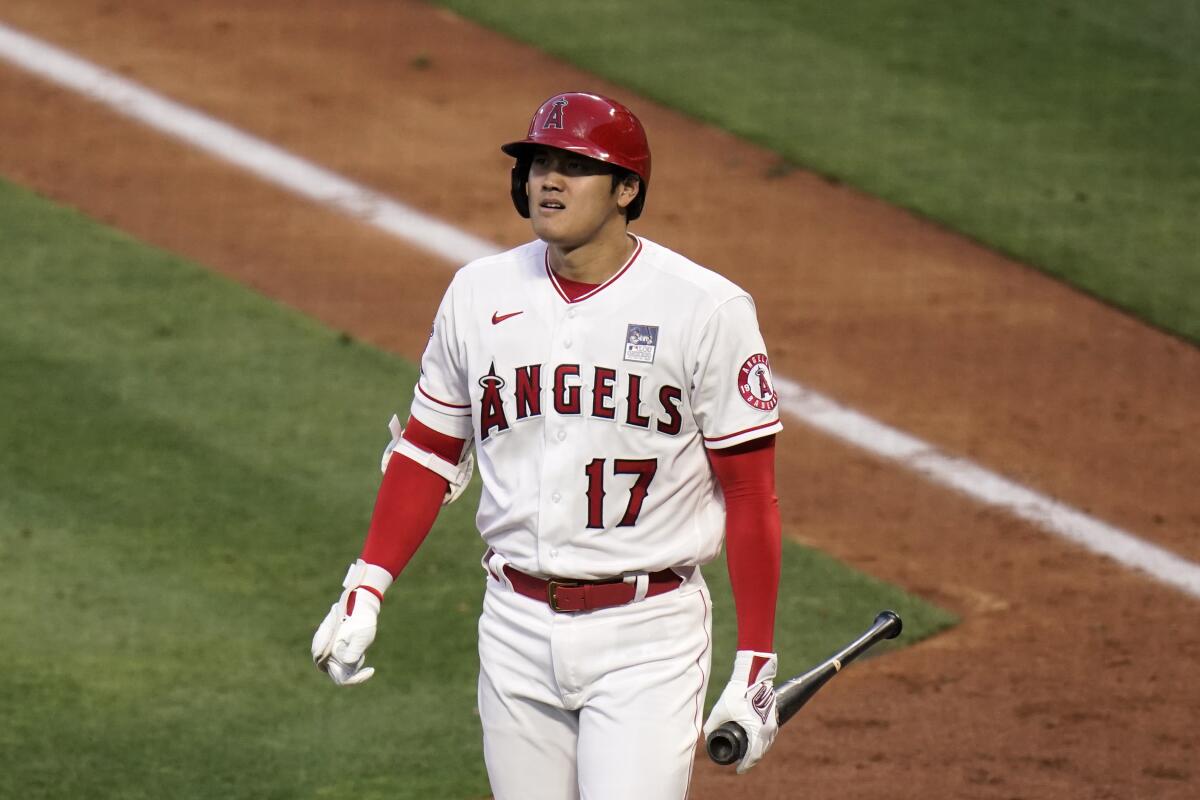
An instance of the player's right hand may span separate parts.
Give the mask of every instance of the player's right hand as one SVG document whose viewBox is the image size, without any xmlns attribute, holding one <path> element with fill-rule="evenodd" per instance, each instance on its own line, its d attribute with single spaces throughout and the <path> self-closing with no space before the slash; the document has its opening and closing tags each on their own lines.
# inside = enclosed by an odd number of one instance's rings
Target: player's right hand
<svg viewBox="0 0 1200 800">
<path fill-rule="evenodd" d="M 350 569 L 343 583 L 345 590 L 337 603 L 333 604 L 313 637 L 311 648 L 313 662 L 339 686 L 363 683 L 374 674 L 374 668 L 365 667 L 365 651 L 374 640 L 382 595 L 391 581 L 391 576 L 385 569 L 365 563 L 360 559 Z"/>
</svg>

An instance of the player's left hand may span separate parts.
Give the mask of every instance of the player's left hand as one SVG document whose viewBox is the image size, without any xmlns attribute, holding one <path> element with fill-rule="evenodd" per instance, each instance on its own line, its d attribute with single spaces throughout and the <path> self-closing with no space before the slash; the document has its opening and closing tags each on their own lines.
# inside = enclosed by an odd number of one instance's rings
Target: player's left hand
<svg viewBox="0 0 1200 800">
<path fill-rule="evenodd" d="M 778 721 L 773 682 L 777 674 L 778 660 L 776 654 L 751 651 L 737 651 L 732 676 L 712 710 L 703 728 L 705 737 L 726 722 L 732 721 L 741 725 L 747 736 L 747 750 L 736 769 L 739 774 L 746 772 L 763 757 L 774 741 L 778 728 Z"/>
</svg>

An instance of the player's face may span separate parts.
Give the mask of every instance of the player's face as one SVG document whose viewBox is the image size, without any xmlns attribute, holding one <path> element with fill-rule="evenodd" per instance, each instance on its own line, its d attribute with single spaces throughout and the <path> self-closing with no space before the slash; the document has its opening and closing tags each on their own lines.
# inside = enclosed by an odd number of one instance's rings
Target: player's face
<svg viewBox="0 0 1200 800">
<path fill-rule="evenodd" d="M 566 247 L 577 247 L 594 239 L 607 228 L 618 226 L 624 231 L 624 220 L 619 211 L 636 197 L 636 191 L 621 183 L 614 190 L 611 169 L 600 161 L 551 148 L 537 148 L 533 153 L 528 182 L 530 217 L 535 234 L 548 243 Z"/>
</svg>

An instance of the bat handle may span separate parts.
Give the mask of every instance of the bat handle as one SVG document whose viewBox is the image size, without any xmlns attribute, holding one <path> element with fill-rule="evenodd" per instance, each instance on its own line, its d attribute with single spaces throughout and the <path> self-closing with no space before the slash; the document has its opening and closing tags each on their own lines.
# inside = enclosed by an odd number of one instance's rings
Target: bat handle
<svg viewBox="0 0 1200 800">
<path fill-rule="evenodd" d="M 726 722 L 709 734 L 706 740 L 706 746 L 709 757 L 718 765 L 727 765 L 735 763 L 741 760 L 747 751 L 748 743 L 747 735 L 741 725 L 735 722 Z"/>
</svg>

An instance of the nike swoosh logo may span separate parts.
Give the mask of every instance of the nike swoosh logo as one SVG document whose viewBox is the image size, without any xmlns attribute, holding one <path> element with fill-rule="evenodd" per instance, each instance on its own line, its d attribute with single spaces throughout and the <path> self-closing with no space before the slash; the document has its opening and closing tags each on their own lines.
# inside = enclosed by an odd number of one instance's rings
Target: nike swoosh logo
<svg viewBox="0 0 1200 800">
<path fill-rule="evenodd" d="M 492 324 L 495 325 L 508 319 L 524 313 L 523 311 L 519 311 L 501 315 L 497 312 L 493 312 Z"/>
</svg>

